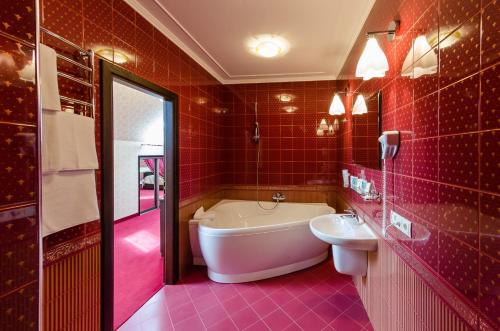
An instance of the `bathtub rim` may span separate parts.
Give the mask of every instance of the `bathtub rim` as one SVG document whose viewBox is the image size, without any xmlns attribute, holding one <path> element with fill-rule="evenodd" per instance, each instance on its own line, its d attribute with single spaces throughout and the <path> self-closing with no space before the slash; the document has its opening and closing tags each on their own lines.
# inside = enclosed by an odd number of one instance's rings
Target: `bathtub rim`
<svg viewBox="0 0 500 331">
<path fill-rule="evenodd" d="M 309 224 L 310 220 L 315 217 L 320 216 L 318 215 L 305 219 L 297 220 L 284 223 L 261 225 L 262 226 L 243 227 L 221 228 L 209 226 L 213 220 L 205 219 L 198 220 L 198 231 L 200 235 L 202 234 L 206 236 L 219 236 L 240 235 L 261 233 L 268 232 L 275 232 Z M 256 200 L 241 200 L 223 199 L 209 209 L 209 211 L 214 211 L 216 207 L 233 202 L 256 202 Z M 329 214 L 335 214 L 336 212 L 335 208 L 331 207 L 326 203 L 312 203 L 290 202 L 285 203 L 286 204 L 297 204 L 317 206 L 323 206 L 329 208 Z"/>
</svg>

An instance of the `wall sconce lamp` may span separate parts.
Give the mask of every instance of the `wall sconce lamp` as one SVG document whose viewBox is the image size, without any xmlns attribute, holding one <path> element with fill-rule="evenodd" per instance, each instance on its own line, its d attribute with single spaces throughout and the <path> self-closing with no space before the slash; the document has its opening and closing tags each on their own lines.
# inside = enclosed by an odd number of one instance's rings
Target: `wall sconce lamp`
<svg viewBox="0 0 500 331">
<path fill-rule="evenodd" d="M 329 109 L 329 114 L 333 116 L 337 115 L 341 115 L 345 114 L 345 108 L 343 103 L 338 94 L 339 93 L 336 93 L 333 98 Z"/>
<path fill-rule="evenodd" d="M 396 32 L 399 27 L 399 21 L 392 21 L 389 25 L 388 30 L 367 32 L 368 41 L 358 62 L 356 69 L 356 77 L 362 77 L 365 81 L 375 77 L 384 77 L 389 68 L 389 65 L 386 57 L 383 51 L 380 47 L 375 37 L 381 34 L 386 34 L 389 41 L 393 40 Z"/>
<path fill-rule="evenodd" d="M 353 106 L 352 115 L 360 115 L 365 114 L 368 112 L 366 103 L 364 98 L 362 94 L 358 95 L 355 102 Z"/>
</svg>

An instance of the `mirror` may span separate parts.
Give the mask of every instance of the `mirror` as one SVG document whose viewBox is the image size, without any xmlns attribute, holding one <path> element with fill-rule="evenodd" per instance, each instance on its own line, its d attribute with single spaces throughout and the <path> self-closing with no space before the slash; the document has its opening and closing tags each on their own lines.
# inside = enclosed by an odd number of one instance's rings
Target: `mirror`
<svg viewBox="0 0 500 331">
<path fill-rule="evenodd" d="M 381 133 L 381 109 L 382 95 L 380 90 L 372 95 L 368 96 L 364 95 L 367 108 L 367 113 L 356 115 L 352 115 L 352 141 L 353 151 L 352 153 L 353 163 L 369 168 L 376 169 L 380 169 L 381 162 L 380 159 L 380 148 L 378 142 L 378 138 Z"/>
<path fill-rule="evenodd" d="M 139 214 L 141 214 L 154 209 L 159 208 L 159 200 L 163 197 L 164 191 L 164 165 L 162 156 L 139 156 L 139 168 L 138 166 L 139 174 L 139 185 L 138 189 L 139 193 Z"/>
</svg>

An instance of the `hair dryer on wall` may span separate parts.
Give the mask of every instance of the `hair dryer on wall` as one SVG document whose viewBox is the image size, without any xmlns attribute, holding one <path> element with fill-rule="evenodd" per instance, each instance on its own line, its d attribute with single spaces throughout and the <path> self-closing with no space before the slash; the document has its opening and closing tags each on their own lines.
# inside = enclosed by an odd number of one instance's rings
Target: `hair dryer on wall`
<svg viewBox="0 0 500 331">
<path fill-rule="evenodd" d="M 382 165 L 383 188 L 382 197 L 382 232 L 384 237 L 386 237 L 388 226 L 389 228 L 393 223 L 386 224 L 387 216 L 387 177 L 386 169 L 385 160 L 390 159 L 395 157 L 398 151 L 400 143 L 400 135 L 399 131 L 384 131 L 378 139 L 381 145 L 381 159 L 383 160 Z"/>
<path fill-rule="evenodd" d="M 394 158 L 398 151 L 400 143 L 400 135 L 399 131 L 384 131 L 378 140 L 381 145 L 381 159 L 387 159 Z"/>
</svg>

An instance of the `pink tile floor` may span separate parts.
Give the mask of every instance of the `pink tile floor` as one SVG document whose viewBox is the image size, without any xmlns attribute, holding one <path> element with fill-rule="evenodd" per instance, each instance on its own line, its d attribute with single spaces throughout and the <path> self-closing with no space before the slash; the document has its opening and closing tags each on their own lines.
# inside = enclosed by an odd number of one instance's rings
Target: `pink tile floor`
<svg viewBox="0 0 500 331">
<path fill-rule="evenodd" d="M 368 317 L 350 277 L 336 273 L 330 258 L 329 261 L 299 272 L 270 279 L 250 283 L 234 284 L 221 284 L 213 282 L 208 279 L 204 268 L 197 268 L 178 285 L 164 287 L 131 317 L 119 330 L 123 331 L 188 330 L 334 330 L 342 331 L 361 330 L 373 330 Z"/>
</svg>

